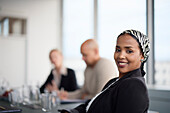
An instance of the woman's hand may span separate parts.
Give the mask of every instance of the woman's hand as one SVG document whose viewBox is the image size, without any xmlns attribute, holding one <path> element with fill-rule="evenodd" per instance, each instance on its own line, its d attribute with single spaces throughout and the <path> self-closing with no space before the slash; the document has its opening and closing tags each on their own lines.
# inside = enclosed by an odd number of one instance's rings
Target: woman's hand
<svg viewBox="0 0 170 113">
<path fill-rule="evenodd" d="M 59 96 L 61 100 L 65 100 L 68 99 L 68 92 L 63 90 L 60 90 L 59 92 Z"/>
<path fill-rule="evenodd" d="M 54 91 L 58 91 L 58 87 L 55 82 L 56 81 L 52 80 L 52 84 L 48 83 L 46 86 L 46 89 L 50 92 Z"/>
</svg>

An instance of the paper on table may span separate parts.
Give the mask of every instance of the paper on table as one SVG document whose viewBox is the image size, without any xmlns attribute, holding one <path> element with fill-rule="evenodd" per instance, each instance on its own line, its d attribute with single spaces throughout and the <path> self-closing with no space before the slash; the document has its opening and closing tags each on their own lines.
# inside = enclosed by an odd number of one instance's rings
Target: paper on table
<svg viewBox="0 0 170 113">
<path fill-rule="evenodd" d="M 61 100 L 61 104 L 65 104 L 76 103 L 85 103 L 86 101 L 87 100 L 77 99 L 68 99 L 66 100 Z"/>
</svg>

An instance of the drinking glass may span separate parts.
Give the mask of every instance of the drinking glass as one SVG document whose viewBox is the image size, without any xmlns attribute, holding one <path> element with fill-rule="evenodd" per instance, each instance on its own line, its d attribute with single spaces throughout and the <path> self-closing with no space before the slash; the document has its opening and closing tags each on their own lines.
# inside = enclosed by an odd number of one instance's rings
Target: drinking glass
<svg viewBox="0 0 170 113">
<path fill-rule="evenodd" d="M 11 104 L 9 104 L 13 107 L 16 106 L 20 106 L 19 105 L 22 101 L 22 97 L 20 92 L 18 91 L 20 90 L 15 89 L 9 93 L 9 97 L 8 97 Z"/>
<path fill-rule="evenodd" d="M 46 112 L 51 110 L 51 94 L 47 93 L 43 93 L 42 95 L 41 93 L 41 101 L 42 111 L 45 111 Z"/>
<path fill-rule="evenodd" d="M 60 98 L 58 96 L 56 91 L 53 91 L 51 94 L 51 99 L 52 107 L 58 107 L 60 104 Z"/>
<path fill-rule="evenodd" d="M 25 105 L 30 104 L 30 86 L 26 85 L 24 85 L 23 84 L 22 89 L 23 103 Z"/>
<path fill-rule="evenodd" d="M 38 87 L 34 86 L 33 85 L 30 89 L 30 98 L 31 104 L 39 104 L 40 102 L 40 92 Z"/>
</svg>

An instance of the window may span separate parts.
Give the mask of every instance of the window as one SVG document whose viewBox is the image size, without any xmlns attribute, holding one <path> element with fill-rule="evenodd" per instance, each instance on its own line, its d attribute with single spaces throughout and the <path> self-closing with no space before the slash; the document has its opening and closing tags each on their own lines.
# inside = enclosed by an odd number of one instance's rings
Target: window
<svg viewBox="0 0 170 113">
<path fill-rule="evenodd" d="M 170 21 L 169 23 L 170 17 L 169 13 L 170 9 L 170 1 L 166 0 L 155 0 L 155 84 L 160 85 L 170 85 L 170 50 L 169 52 L 170 44 L 169 31 Z"/>
<path fill-rule="evenodd" d="M 146 1 L 140 0 L 128 0 L 126 1 L 122 0 L 116 1 L 118 0 L 97 0 L 99 1 L 91 0 L 64 0 L 63 3 L 63 53 L 65 58 L 65 62 L 66 66 L 68 66 L 76 70 L 76 71 L 78 82 L 81 86 L 83 83 L 83 69 L 85 68 L 85 64 L 81 59 L 80 49 L 80 45 L 87 39 L 95 37 L 94 36 L 94 31 L 96 31 L 95 27 L 94 26 L 94 13 L 94 6 L 97 5 L 97 15 L 98 13 L 97 20 L 97 40 L 99 44 L 100 54 L 103 58 L 104 57 L 108 58 L 114 61 L 113 57 L 116 41 L 117 36 L 123 31 L 129 29 L 135 29 L 140 31 L 146 34 Z"/>
<path fill-rule="evenodd" d="M 63 18 L 64 22 L 63 23 L 63 44 L 64 42 L 63 48 L 65 57 L 77 58 L 81 57 L 80 50 L 80 46 L 85 40 L 89 38 L 93 38 L 93 1 L 89 0 L 66 0 L 64 1 Z"/>
<path fill-rule="evenodd" d="M 0 16 L 0 35 L 4 36 L 15 35 L 25 35 L 26 33 L 26 19 L 17 18 L 11 17 Z"/>
<path fill-rule="evenodd" d="M 99 0 L 98 7 L 98 11 L 99 15 L 98 17 L 99 23 L 98 21 L 99 26 L 98 30 L 98 37 L 100 48 L 101 56 L 106 57 L 113 60 L 113 56 L 116 42 L 117 36 L 123 31 L 129 29 L 135 29 L 140 31 L 146 34 L 146 1 L 142 0 Z"/>
<path fill-rule="evenodd" d="M 93 1 L 91 0 L 64 0 L 63 3 L 64 4 L 63 7 L 63 52 L 65 59 L 65 65 L 72 68 L 76 70 L 77 80 L 78 78 L 78 84 L 81 85 L 83 84 L 83 70 L 85 69 L 85 65 L 83 61 L 81 60 L 80 47 L 81 45 L 86 39 L 93 38 Z"/>
<path fill-rule="evenodd" d="M 5 18 L 3 22 L 3 33 L 1 33 L 5 36 L 9 35 L 9 19 Z"/>
</svg>

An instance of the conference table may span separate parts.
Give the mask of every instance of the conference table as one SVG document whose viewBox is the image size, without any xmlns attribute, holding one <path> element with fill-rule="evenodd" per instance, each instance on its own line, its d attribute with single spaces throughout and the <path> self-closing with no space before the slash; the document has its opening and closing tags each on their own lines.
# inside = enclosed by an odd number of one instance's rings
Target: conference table
<svg viewBox="0 0 170 113">
<path fill-rule="evenodd" d="M 21 105 L 13 107 L 15 108 L 23 110 L 20 112 L 23 113 L 45 113 L 44 111 L 42 111 L 41 107 L 35 108 L 29 107 L 31 106 L 24 105 Z M 82 103 L 70 103 L 68 104 L 61 104 L 57 106 L 52 108 L 50 111 L 46 112 L 46 113 L 60 113 L 58 111 L 58 109 L 70 109 L 75 107 L 81 104 Z M 5 108 L 11 108 L 10 103 L 8 101 L 0 100 L 0 106 L 3 106 Z M 0 112 L 1 113 L 1 110 Z"/>
<path fill-rule="evenodd" d="M 59 113 L 58 110 L 61 109 L 70 109 L 75 107 L 81 104 L 82 103 L 68 103 L 66 104 L 61 104 L 51 109 L 50 111 L 46 112 L 47 113 Z M 22 109 L 21 113 L 46 113 L 43 111 L 42 110 L 40 107 L 35 109 L 36 108 L 32 108 L 28 106 L 22 105 L 17 106 L 18 109 Z M 0 106 L 9 107 L 10 107 L 10 103 L 8 101 L 0 100 Z M 157 113 L 159 112 L 152 111 L 148 111 L 148 113 Z M 0 112 L 1 113 L 1 110 Z"/>
</svg>

